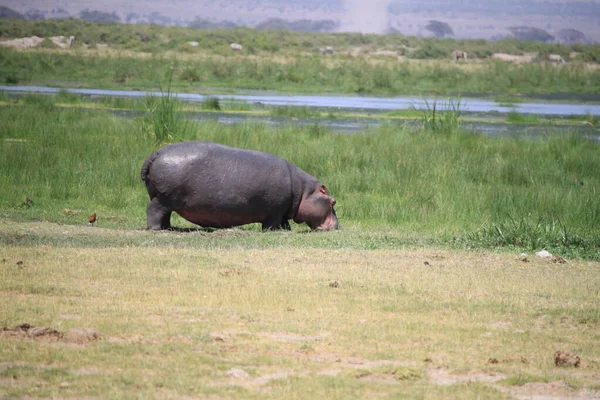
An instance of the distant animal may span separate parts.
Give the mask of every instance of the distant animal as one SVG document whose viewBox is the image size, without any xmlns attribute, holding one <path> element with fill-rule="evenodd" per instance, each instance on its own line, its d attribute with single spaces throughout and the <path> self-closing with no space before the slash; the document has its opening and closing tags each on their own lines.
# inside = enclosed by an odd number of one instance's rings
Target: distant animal
<svg viewBox="0 0 600 400">
<path fill-rule="evenodd" d="M 97 214 L 95 213 L 88 218 L 88 226 L 93 226 L 93 225 L 97 220 Z"/>
<path fill-rule="evenodd" d="M 75 36 L 70 36 L 68 40 L 68 45 L 70 49 L 73 45 L 75 41 Z"/>
<path fill-rule="evenodd" d="M 231 50 L 236 51 L 241 51 L 243 50 L 243 46 L 240 44 L 235 43 L 231 43 L 230 46 Z"/>
<path fill-rule="evenodd" d="M 291 229 L 288 219 L 292 219 L 297 223 L 306 223 L 312 230 L 339 230 L 339 224 L 334 208 L 336 201 L 322 183 L 314 177 L 283 159 L 272 154 L 235 148 L 211 142 L 181 142 L 162 147 L 148 157 L 141 170 L 141 178 L 145 183 L 150 199 L 147 209 L 147 227 L 154 230 L 171 229 L 170 216 L 173 211 L 192 223 L 203 227 L 226 228 L 260 222 L 263 230 Z"/>
<path fill-rule="evenodd" d="M 458 50 L 456 50 L 452 52 L 452 58 L 456 61 L 461 60 L 459 59 L 467 60 L 467 58 L 468 54 L 466 52 Z"/>
<path fill-rule="evenodd" d="M 320 51 L 321 55 L 331 55 L 335 54 L 335 50 L 330 46 L 326 46 L 328 47 L 320 48 Z"/>
<path fill-rule="evenodd" d="M 561 63 L 565 63 L 565 61 L 562 56 L 555 54 L 551 54 L 547 57 L 550 62 Z"/>
</svg>

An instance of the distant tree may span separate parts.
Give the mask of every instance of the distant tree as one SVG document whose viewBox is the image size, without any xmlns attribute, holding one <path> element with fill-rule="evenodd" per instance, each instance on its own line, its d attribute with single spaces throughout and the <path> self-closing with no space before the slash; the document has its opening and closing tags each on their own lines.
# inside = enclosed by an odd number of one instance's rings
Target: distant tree
<svg viewBox="0 0 600 400">
<path fill-rule="evenodd" d="M 228 21 L 214 22 L 206 19 L 202 19 L 196 16 L 196 19 L 188 23 L 188 26 L 193 28 L 200 29 L 212 30 L 217 29 L 232 29 L 238 27 L 234 22 Z"/>
<path fill-rule="evenodd" d="M 92 11 L 86 9 L 80 12 L 80 19 L 85 20 L 90 22 L 101 23 L 120 23 L 121 21 L 120 17 L 117 16 L 116 13 L 108 13 L 94 10 Z"/>
<path fill-rule="evenodd" d="M 304 19 L 300 20 L 290 21 L 279 18 L 272 18 L 258 24 L 255 28 L 259 30 L 283 30 L 303 32 L 331 32 L 337 29 L 338 25 L 334 20 L 316 20 L 316 21 Z"/>
<path fill-rule="evenodd" d="M 431 32 L 438 37 L 453 36 L 454 33 L 451 27 L 446 23 L 439 21 L 434 20 L 430 20 L 425 27 L 425 29 Z"/>
<path fill-rule="evenodd" d="M 128 13 L 125 19 L 126 24 L 127 23 L 131 23 L 138 19 L 140 17 L 135 13 L 129 12 L 131 13 Z"/>
<path fill-rule="evenodd" d="M 568 44 L 581 43 L 583 44 L 588 43 L 588 39 L 586 37 L 582 32 L 575 29 L 568 28 L 562 29 L 556 33 L 556 40 L 563 44 Z"/>
<path fill-rule="evenodd" d="M 152 12 L 148 17 L 150 24 L 163 25 L 168 25 L 172 22 L 171 18 L 164 16 L 157 12 Z"/>
<path fill-rule="evenodd" d="M 31 20 L 45 20 L 45 14 L 41 11 L 37 9 L 29 9 L 25 14 L 26 19 Z"/>
<path fill-rule="evenodd" d="M 4 6 L 0 6 L 0 18 L 15 19 L 21 19 L 21 20 L 25 19 L 25 16 L 24 16 L 18 12 Z"/>
<path fill-rule="evenodd" d="M 530 41 L 549 42 L 553 41 L 554 37 L 544 30 L 539 28 L 524 26 L 519 26 L 517 27 L 510 27 L 509 29 L 516 39 Z"/>
</svg>

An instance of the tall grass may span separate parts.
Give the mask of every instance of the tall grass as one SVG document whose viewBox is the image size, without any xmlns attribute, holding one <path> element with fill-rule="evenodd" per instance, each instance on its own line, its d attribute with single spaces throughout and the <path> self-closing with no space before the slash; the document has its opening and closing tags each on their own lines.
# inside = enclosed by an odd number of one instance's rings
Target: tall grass
<svg viewBox="0 0 600 400">
<path fill-rule="evenodd" d="M 271 116 L 278 117 L 287 117 L 306 118 L 310 118 L 317 117 L 321 114 L 307 106 L 277 106 L 271 108 L 269 112 Z"/>
<path fill-rule="evenodd" d="M 462 237 L 465 243 L 506 246 L 484 232 L 498 226 L 505 232 L 508 221 L 518 221 L 531 215 L 561 222 L 538 239 L 524 240 L 514 245 L 525 247 L 546 245 L 581 248 L 584 256 L 600 258 L 596 239 L 600 222 L 600 203 L 597 199 L 600 186 L 598 145 L 573 134 L 539 140 L 497 139 L 458 131 L 452 135 L 442 135 L 427 129 L 415 131 L 389 124 L 365 134 L 349 135 L 332 134 L 321 126 L 270 128 L 262 124 L 223 125 L 213 122 L 191 123 L 185 133 L 164 130 L 167 140 L 208 140 L 243 148 L 261 150 L 281 156 L 322 180 L 338 200 L 337 212 L 342 224 L 349 229 L 398 229 L 448 240 L 454 237 Z M 3 189 L 0 207 L 6 214 L 62 221 L 72 221 L 63 209 L 101 210 L 110 216 L 113 226 L 144 226 L 145 190 L 139 178 L 139 171 L 144 160 L 156 146 L 156 140 L 141 129 L 145 122 L 120 119 L 104 112 L 49 108 L 42 104 L 28 104 L 21 107 L 0 108 L 0 185 Z M 34 201 L 31 208 L 20 207 L 26 194 Z M 517 225 L 516 231 L 524 231 L 526 227 Z"/>
<path fill-rule="evenodd" d="M 189 135 L 191 128 L 191 123 L 182 116 L 182 104 L 171 92 L 171 84 L 172 74 L 170 74 L 166 90 L 161 89 L 161 96 L 151 96 L 146 99 L 147 113 L 144 119 L 143 131 L 151 136 L 156 147 L 176 141 L 180 141 Z"/>
<path fill-rule="evenodd" d="M 173 73 L 172 89 L 196 91 L 201 87 L 261 89 L 296 92 L 328 93 L 423 94 L 432 92 L 437 94 L 502 92 L 527 94 L 560 92 L 577 93 L 600 93 L 600 70 L 590 68 L 580 63 L 560 68 L 543 64 L 513 65 L 498 61 L 485 63 L 472 70 L 468 70 L 457 64 L 446 62 L 419 63 L 397 62 L 374 64 L 359 59 L 343 58 L 331 63 L 319 57 L 301 56 L 284 62 L 266 58 L 209 56 L 193 60 L 178 59 L 166 61 L 160 54 L 149 58 L 138 58 L 126 53 L 119 57 L 93 57 L 76 53 L 70 54 L 25 53 L 0 47 L 0 82 L 3 76 L 15 76 L 20 84 L 45 84 L 59 81 L 61 85 L 106 88 L 122 88 L 157 89 L 160 82 Z M 201 75 L 198 81 L 190 80 L 182 76 L 182 72 L 190 68 L 198 70 Z"/>
<path fill-rule="evenodd" d="M 446 101 L 441 101 L 435 100 L 431 102 L 426 100 L 425 103 L 426 107 L 421 112 L 420 121 L 424 130 L 435 134 L 442 134 L 453 135 L 458 133 L 462 123 L 461 118 L 465 110 L 465 107 L 461 99 L 448 98 Z"/>
<path fill-rule="evenodd" d="M 575 233 L 559 219 L 551 214 L 535 217 L 530 214 L 514 218 L 509 215 L 502 220 L 495 222 L 476 231 L 467 233 L 456 239 L 457 243 L 465 243 L 472 247 L 492 248 L 499 247 L 509 247 L 532 251 L 543 249 L 559 252 L 563 256 L 591 256 L 595 258 L 600 257 L 600 232 L 592 233 L 587 237 Z"/>
</svg>

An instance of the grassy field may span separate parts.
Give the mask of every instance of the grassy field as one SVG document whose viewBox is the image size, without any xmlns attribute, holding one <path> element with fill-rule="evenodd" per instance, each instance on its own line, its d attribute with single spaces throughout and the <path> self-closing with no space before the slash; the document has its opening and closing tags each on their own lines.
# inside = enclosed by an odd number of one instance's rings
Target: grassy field
<svg viewBox="0 0 600 400">
<path fill-rule="evenodd" d="M 358 233 L 351 230 L 327 234 L 267 233 L 239 230 L 186 233 L 163 233 L 62 225 L 46 222 L 19 222 L 1 217 L 0 233 L 13 237 L 17 244 L 0 249 L 0 324 L 10 330 L 0 331 L 0 395 L 4 398 L 340 398 L 453 398 L 457 399 L 542 398 L 590 398 L 600 395 L 600 315 L 598 307 L 599 263 L 571 260 L 565 265 L 530 256 L 530 262 L 519 261 L 514 255 L 456 251 L 432 248 L 377 250 L 319 249 L 313 241 L 342 242 Z M 570 352 L 563 366 L 556 366 L 556 351 Z M 38 329 L 13 329 L 27 322 Z M 296 246 L 299 240 L 310 247 Z"/>
<path fill-rule="evenodd" d="M 181 118 L 182 105 L 172 98 L 104 101 L 105 107 L 145 110 L 146 114 L 132 121 L 86 105 L 65 92 L 55 98 L 29 95 L 15 102 L 3 94 L 0 101 L 0 398 L 457 398 L 587 398 L 600 396 L 600 291 L 600 201 L 600 160 L 596 144 L 573 133 L 538 140 L 494 139 L 462 130 L 460 112 L 418 114 L 424 128 L 413 130 L 390 124 L 356 135 L 335 134 L 318 125 L 271 128 L 261 124 L 223 125 L 209 122 L 195 123 Z M 278 154 L 322 180 L 339 202 L 336 208 L 343 231 L 311 234 L 306 226 L 293 225 L 293 231 L 261 233 L 258 224 L 230 230 L 194 230 L 190 232 L 145 232 L 147 195 L 139 174 L 144 159 L 162 142 L 181 140 L 207 140 Z M 245 104 L 227 105 L 210 100 L 199 108 L 247 108 Z M 314 114 L 310 109 L 267 111 L 272 115 Z M 544 248 L 555 255 L 544 260 L 532 254 Z M 95 227 L 87 227 L 87 217 L 94 212 L 99 216 Z M 179 217 L 173 217 L 175 227 L 192 227 Z"/>
<path fill-rule="evenodd" d="M 78 39 L 73 49 L 41 48 L 18 50 L 0 47 L 0 82 L 10 84 L 31 84 L 61 87 L 78 87 L 155 89 L 173 73 L 172 89 L 191 92 L 228 91 L 234 89 L 258 89 L 290 92 L 378 94 L 383 95 L 410 94 L 457 94 L 461 93 L 500 94 L 597 94 L 600 90 L 600 45 L 579 45 L 567 46 L 509 40 L 496 42 L 424 38 L 411 38 L 394 35 L 315 34 L 241 29 L 215 31 L 147 26 L 90 24 L 82 21 L 71 20 L 43 22 L 0 20 L 0 38 L 4 40 L 29 36 L 76 35 Z M 534 51 L 542 61 L 551 53 L 562 54 L 567 60 L 570 53 L 577 53 L 578 57 L 563 65 L 553 65 L 546 62 L 536 62 L 519 65 L 488 59 L 495 52 L 515 54 Z M 457 63 L 450 59 L 450 53 L 457 48 L 468 51 L 473 60 Z M 338 52 L 332 57 L 321 57 L 317 49 L 325 45 L 334 45 Z M 243 43 L 246 47 L 242 53 L 232 53 L 229 42 Z M 189 40 L 200 43 L 198 47 L 190 47 Z M 391 52 L 392 56 L 382 56 L 380 51 Z"/>
<path fill-rule="evenodd" d="M 597 156 L 597 147 L 587 140 L 574 134 L 540 140 L 495 139 L 462 131 L 456 114 L 450 113 L 422 117 L 426 128 L 416 131 L 388 124 L 361 135 L 335 135 L 318 125 L 304 126 L 290 125 L 275 129 L 259 124 L 225 126 L 213 122 L 191 123 L 180 118 L 174 101 L 151 104 L 152 113 L 135 121 L 118 118 L 103 111 L 58 108 L 51 97 L 28 96 L 21 105 L 0 108 L 0 148 L 5 156 L 0 161 L 0 184 L 5 190 L 0 206 L 8 215 L 26 219 L 39 218 L 65 223 L 77 223 L 96 210 L 101 216 L 105 227 L 144 228 L 144 208 L 148 199 L 138 174 L 142 163 L 159 142 L 167 140 L 209 140 L 244 148 L 258 149 L 282 156 L 322 180 L 338 200 L 338 216 L 347 228 L 392 227 L 429 240 L 472 247 L 509 247 L 530 250 L 546 247 L 570 256 L 600 258 L 599 243 L 600 203 L 597 199 L 600 160 Z"/>
</svg>

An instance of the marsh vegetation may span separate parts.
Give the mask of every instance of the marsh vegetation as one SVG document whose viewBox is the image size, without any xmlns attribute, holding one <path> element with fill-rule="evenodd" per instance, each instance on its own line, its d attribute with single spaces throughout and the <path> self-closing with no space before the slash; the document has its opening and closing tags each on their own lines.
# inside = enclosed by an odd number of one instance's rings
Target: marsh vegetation
<svg viewBox="0 0 600 400">
<path fill-rule="evenodd" d="M 143 117 L 132 121 L 117 117 L 100 110 L 64 109 L 56 106 L 52 97 L 29 95 L 19 106 L 1 107 L 1 149 L 5 156 L 0 162 L 2 185 L 7 190 L 0 206 L 11 215 L 61 222 L 75 222 L 77 217 L 63 213 L 65 209 L 100 210 L 107 215 L 107 226 L 136 228 L 143 227 L 146 198 L 139 177 L 139 170 L 145 158 L 158 144 L 176 140 L 208 140 L 243 148 L 256 149 L 279 155 L 325 182 L 338 200 L 340 220 L 350 229 L 394 228 L 441 243 L 456 243 L 466 246 L 509 246 L 531 250 L 545 247 L 584 257 L 599 258 L 600 203 L 596 199 L 599 176 L 595 173 L 600 167 L 596 144 L 576 134 L 552 137 L 542 140 L 496 139 L 464 131 L 460 126 L 460 109 L 443 113 L 433 107 L 422 115 L 423 127 L 416 130 L 389 124 L 371 130 L 368 134 L 350 135 L 335 134 L 317 124 L 306 126 L 289 125 L 274 128 L 261 124 L 222 125 L 215 122 L 197 123 L 183 119 L 178 110 L 182 104 L 172 96 L 146 100 L 149 112 Z M 495 231 L 494 227 L 512 223 L 524 220 L 523 226 L 541 224 L 545 233 L 533 239 L 529 237 L 535 230 L 526 229 L 498 242 L 482 239 Z M 34 200 L 35 207 L 21 207 L 25 195 Z"/>
<path fill-rule="evenodd" d="M 212 32 L 150 26 L 96 25 L 79 21 L 1 22 L 1 37 L 44 36 L 78 31 L 76 49 L 0 50 L 0 80 L 7 84 L 164 89 L 165 97 L 86 99 L 62 90 L 55 96 L 27 95 L 17 99 L 0 93 L 0 397 L 207 398 L 345 398 L 387 397 L 426 398 L 597 397 L 600 350 L 598 297 L 600 248 L 600 160 L 597 143 L 569 129 L 568 124 L 598 124 L 594 115 L 559 121 L 565 132 L 536 139 L 488 137 L 466 130 L 461 100 L 430 104 L 426 110 L 389 111 L 384 117 L 417 121 L 417 128 L 388 123 L 354 135 L 337 134 L 319 124 L 319 119 L 343 115 L 309 108 L 280 107 L 257 109 L 247 103 L 209 97 L 201 104 L 181 104 L 171 90 L 255 88 L 313 92 L 404 93 L 496 92 L 498 102 L 513 103 L 522 99 L 509 92 L 532 93 L 551 91 L 598 93 L 598 68 L 580 62 L 558 67 L 541 63 L 518 65 L 486 60 L 468 64 L 410 59 L 449 52 L 457 46 L 466 51 L 532 51 L 531 47 L 564 54 L 568 47 L 504 41 L 491 44 L 369 35 L 325 35 L 237 30 Z M 291 232 L 261 232 L 258 224 L 225 230 L 191 229 L 187 232 L 145 232 L 147 195 L 139 176 L 144 159 L 163 142 L 205 140 L 277 154 L 322 180 L 338 201 L 336 208 L 343 231 L 310 234 L 307 227 L 295 225 Z M 184 112 L 188 111 L 253 113 L 290 120 L 277 128 L 261 123 L 224 124 L 186 120 Z M 311 53 L 322 45 L 366 50 L 386 47 L 405 52 L 407 59 L 337 54 L 326 59 Z M 542 124 L 557 121 L 512 112 L 507 122 Z M 248 54 L 231 55 L 226 42 L 243 42 Z M 175 227 L 195 228 L 177 216 L 172 217 Z M 591 59 L 598 47 L 584 45 L 581 52 Z M 543 260 L 532 253 L 547 249 L 555 255 Z M 134 118 L 119 117 L 114 110 L 135 111 Z M 297 118 L 316 119 L 314 124 L 299 126 Z M 98 215 L 94 228 L 86 225 L 91 213 Z M 189 39 L 201 42 L 198 49 L 186 45 Z"/>
<path fill-rule="evenodd" d="M 18 50 L 0 47 L 0 82 L 11 84 L 37 84 L 67 87 L 157 89 L 173 73 L 173 89 L 188 91 L 246 89 L 264 89 L 288 92 L 380 94 L 452 94 L 465 93 L 530 94 L 551 93 L 594 94 L 600 92 L 599 45 L 577 45 L 569 46 L 510 40 L 491 42 L 480 40 L 461 40 L 405 37 L 396 35 L 328 34 L 270 31 L 256 31 L 244 28 L 229 30 L 206 31 L 189 28 L 171 28 L 155 26 L 105 25 L 73 20 L 57 21 L 22 21 L 0 20 L 0 38 L 7 39 L 36 35 L 40 36 L 77 34 L 76 46 L 70 49 L 49 49 L 37 48 Z M 521 64 L 488 59 L 495 52 L 514 54 L 539 53 L 539 61 Z M 572 52 L 575 58 L 565 65 L 554 65 L 544 61 L 549 53 L 562 54 L 566 60 Z M 458 63 L 450 60 L 450 53 L 457 48 L 469 52 L 471 61 Z M 319 47 L 334 46 L 337 50 L 334 56 L 321 57 Z M 245 51 L 233 53 L 228 45 L 233 42 L 244 43 Z M 189 46 L 190 41 L 199 42 L 197 47 Z"/>
</svg>

